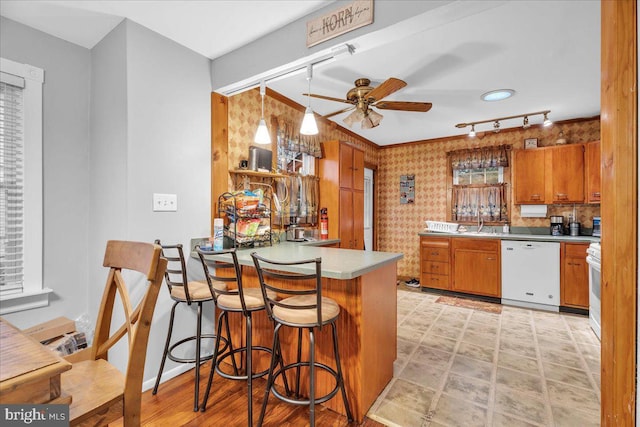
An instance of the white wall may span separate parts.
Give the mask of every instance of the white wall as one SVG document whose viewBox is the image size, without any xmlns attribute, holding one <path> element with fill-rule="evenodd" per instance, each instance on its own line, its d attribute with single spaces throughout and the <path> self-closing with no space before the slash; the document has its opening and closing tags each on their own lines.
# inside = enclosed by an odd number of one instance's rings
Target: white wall
<svg viewBox="0 0 640 427">
<path fill-rule="evenodd" d="M 7 319 L 22 328 L 62 315 L 75 318 L 87 311 L 94 322 L 106 277 L 102 262 L 106 241 L 112 239 L 151 241 L 158 238 L 167 243 L 182 243 L 188 250 L 191 238 L 210 235 L 210 163 L 211 153 L 210 130 L 210 60 L 130 21 L 124 21 L 90 51 L 3 18 L 0 27 L 2 57 L 28 63 L 45 69 L 44 101 L 45 285 L 54 289 L 55 294 L 49 307 L 7 315 Z M 161 358 L 172 302 L 163 283 L 156 308 L 150 337 L 145 375 L 146 387 L 153 383 Z M 178 194 L 178 212 L 152 212 L 152 196 L 153 192 Z M 177 312 L 177 337 L 193 334 L 195 330 L 195 308 L 186 308 Z M 124 371 L 126 352 L 116 352 L 110 359 Z M 213 331 L 213 307 L 207 307 L 205 329 Z M 192 366 L 186 365 L 173 370 L 169 376 Z M 168 361 L 165 372 L 177 366 Z"/>
<path fill-rule="evenodd" d="M 127 154 L 127 223 L 128 239 L 150 241 L 158 239 L 166 243 L 182 243 L 189 257 L 190 238 L 210 235 L 211 149 L 211 137 L 210 108 L 211 90 L 208 59 L 173 42 L 131 21 L 125 21 L 126 25 L 128 139 Z M 160 362 L 171 306 L 167 290 L 163 289 L 156 307 L 147 356 L 145 379 L 155 378 Z M 195 306 L 188 308 L 181 304 L 177 311 L 174 333 L 177 337 L 195 334 L 196 317 Z M 152 196 L 153 192 L 177 194 L 178 212 L 152 212 Z M 205 307 L 204 329 L 213 332 L 213 306 Z M 165 367 L 165 372 L 177 366 L 169 360 Z M 182 365 L 176 374 L 193 365 Z M 201 268 L 197 264 L 190 262 L 196 268 Z"/>
<path fill-rule="evenodd" d="M 6 319 L 20 327 L 28 327 L 41 321 L 63 315 L 74 319 L 87 311 L 88 257 L 89 157 L 89 112 L 91 57 L 89 50 L 64 41 L 2 17 L 0 21 L 0 55 L 17 62 L 27 63 L 43 69 L 45 73 L 43 89 L 43 110 L 44 248 L 43 256 L 44 268 L 44 285 L 54 290 L 48 307 L 4 315 Z"/>
</svg>

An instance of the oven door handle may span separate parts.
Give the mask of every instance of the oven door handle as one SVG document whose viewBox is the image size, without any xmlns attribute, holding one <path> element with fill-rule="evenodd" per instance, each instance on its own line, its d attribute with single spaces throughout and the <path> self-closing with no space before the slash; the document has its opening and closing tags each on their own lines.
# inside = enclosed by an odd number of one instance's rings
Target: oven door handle
<svg viewBox="0 0 640 427">
<path fill-rule="evenodd" d="M 597 259 L 589 255 L 589 256 L 586 257 L 586 260 L 589 265 L 593 267 L 598 271 L 602 270 L 601 269 L 601 265 L 600 260 Z"/>
</svg>

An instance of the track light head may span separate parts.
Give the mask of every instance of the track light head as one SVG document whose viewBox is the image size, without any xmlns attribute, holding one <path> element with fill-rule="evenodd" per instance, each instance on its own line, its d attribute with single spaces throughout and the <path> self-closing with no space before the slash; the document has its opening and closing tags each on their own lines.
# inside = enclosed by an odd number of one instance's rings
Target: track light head
<svg viewBox="0 0 640 427">
<path fill-rule="evenodd" d="M 524 116 L 523 120 L 523 124 L 522 128 L 524 129 L 528 129 L 531 126 L 529 122 L 528 116 Z"/>
<path fill-rule="evenodd" d="M 468 135 L 470 137 L 475 137 L 476 135 L 475 129 L 475 125 L 473 124 L 471 124 L 471 130 Z"/>
<path fill-rule="evenodd" d="M 496 133 L 500 132 L 500 123 L 497 119 L 494 123 L 493 127 L 494 129 L 493 131 Z"/>
<path fill-rule="evenodd" d="M 549 113 L 547 112 L 544 113 L 543 126 L 547 127 L 551 125 L 552 123 L 553 122 L 549 119 L 548 118 L 547 114 Z"/>
</svg>

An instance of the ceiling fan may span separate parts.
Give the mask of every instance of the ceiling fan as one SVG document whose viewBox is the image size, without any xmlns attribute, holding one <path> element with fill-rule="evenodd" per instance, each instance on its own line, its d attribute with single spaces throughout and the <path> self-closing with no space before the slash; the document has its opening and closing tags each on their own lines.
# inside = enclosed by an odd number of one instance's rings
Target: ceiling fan
<svg viewBox="0 0 640 427">
<path fill-rule="evenodd" d="M 378 126 L 383 116 L 371 108 L 406 111 L 421 112 L 428 112 L 431 108 L 433 104 L 422 102 L 388 101 L 383 101 L 384 98 L 406 86 L 407 83 L 399 79 L 391 77 L 375 88 L 369 86 L 371 82 L 368 78 L 360 78 L 355 81 L 355 87 L 348 91 L 345 99 L 307 93 L 302 95 L 328 100 L 351 104 L 353 105 L 335 112 L 322 116 L 326 118 L 352 110 L 356 110 L 342 120 L 351 127 L 355 122 L 360 122 L 363 129 L 368 129 Z"/>
</svg>

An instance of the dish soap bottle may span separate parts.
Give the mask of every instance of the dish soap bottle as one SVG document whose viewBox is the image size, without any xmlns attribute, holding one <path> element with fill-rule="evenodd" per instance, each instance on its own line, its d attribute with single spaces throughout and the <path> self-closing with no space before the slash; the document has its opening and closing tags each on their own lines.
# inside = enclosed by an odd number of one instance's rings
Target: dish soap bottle
<svg viewBox="0 0 640 427">
<path fill-rule="evenodd" d="M 510 228 L 508 223 L 505 223 L 503 226 L 502 231 L 504 234 L 508 234 L 510 232 Z"/>
</svg>

